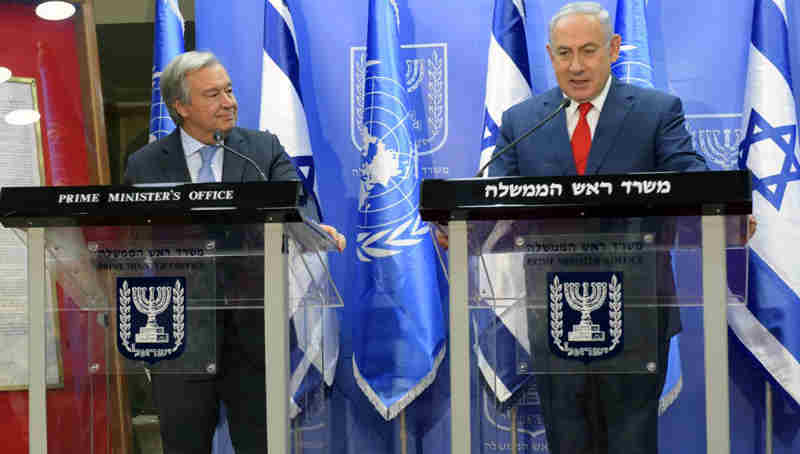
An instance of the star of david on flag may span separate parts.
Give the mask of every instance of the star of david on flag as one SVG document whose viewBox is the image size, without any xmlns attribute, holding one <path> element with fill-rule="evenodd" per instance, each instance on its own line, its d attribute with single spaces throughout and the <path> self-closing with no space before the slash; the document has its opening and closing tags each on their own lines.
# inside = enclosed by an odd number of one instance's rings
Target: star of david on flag
<svg viewBox="0 0 800 454">
<path fill-rule="evenodd" d="M 800 185 L 800 166 L 798 162 L 796 103 L 793 93 L 788 44 L 789 35 L 785 0 L 755 0 L 744 109 L 744 124 L 745 136 L 740 145 L 739 166 L 751 170 L 753 187 L 753 213 L 758 223 L 756 233 L 750 241 L 748 275 L 747 305 L 730 305 L 728 311 L 729 325 L 739 339 L 761 365 L 775 384 L 796 403 L 800 404 L 800 313 Z"/>
<path fill-rule="evenodd" d="M 753 188 L 757 192 L 779 212 L 787 189 L 791 182 L 800 180 L 800 164 L 795 153 L 796 145 L 796 124 L 773 126 L 755 109 L 751 109 L 749 121 L 746 127 L 744 138 L 740 145 L 740 153 L 739 164 L 740 168 L 747 168 L 752 149 L 756 153 L 759 147 L 771 148 L 772 163 L 777 164 L 777 168 L 772 168 L 778 173 L 771 173 L 768 163 L 759 162 L 758 157 L 751 161 L 753 174 L 752 176 Z"/>
</svg>

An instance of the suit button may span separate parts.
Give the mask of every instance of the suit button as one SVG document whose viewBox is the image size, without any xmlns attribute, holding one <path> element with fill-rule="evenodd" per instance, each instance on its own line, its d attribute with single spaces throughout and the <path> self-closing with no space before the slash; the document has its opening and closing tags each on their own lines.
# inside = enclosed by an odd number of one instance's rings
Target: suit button
<svg viewBox="0 0 800 454">
<path fill-rule="evenodd" d="M 206 366 L 206 370 L 208 374 L 216 374 L 217 368 L 215 363 L 210 363 Z"/>
</svg>

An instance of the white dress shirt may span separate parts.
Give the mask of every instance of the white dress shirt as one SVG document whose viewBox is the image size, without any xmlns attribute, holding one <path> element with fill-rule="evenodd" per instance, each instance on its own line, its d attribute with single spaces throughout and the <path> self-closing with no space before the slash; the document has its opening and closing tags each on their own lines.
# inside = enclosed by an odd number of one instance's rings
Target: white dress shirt
<svg viewBox="0 0 800 454">
<path fill-rule="evenodd" d="M 588 101 L 592 104 L 593 108 L 589 110 L 586 116 L 589 126 L 592 139 L 593 138 L 599 118 L 601 112 L 610 88 L 611 78 L 610 74 L 604 86 L 604 87 L 596 97 Z M 568 137 L 571 139 L 580 117 L 579 107 L 579 103 L 572 99 L 570 104 L 565 110 Z"/>
<path fill-rule="evenodd" d="M 200 149 L 207 145 L 197 140 L 180 128 L 181 141 L 190 175 L 193 182 L 197 181 L 199 170 L 202 165 L 202 159 Z M 211 166 L 215 181 L 220 182 L 222 177 L 223 161 L 224 153 L 219 148 L 212 161 Z"/>
</svg>

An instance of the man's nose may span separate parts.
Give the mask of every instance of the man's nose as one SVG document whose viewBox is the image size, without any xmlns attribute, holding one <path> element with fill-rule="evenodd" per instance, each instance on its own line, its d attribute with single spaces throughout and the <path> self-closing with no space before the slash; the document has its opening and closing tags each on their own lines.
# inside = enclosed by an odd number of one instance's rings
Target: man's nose
<svg viewBox="0 0 800 454">
<path fill-rule="evenodd" d="M 227 108 L 235 107 L 236 103 L 236 99 L 233 93 L 223 93 L 222 98 L 222 105 Z"/>
<path fill-rule="evenodd" d="M 572 57 L 569 63 L 569 70 L 574 73 L 577 73 L 582 71 L 584 67 L 584 66 L 579 55 L 576 54 L 576 55 Z"/>
</svg>

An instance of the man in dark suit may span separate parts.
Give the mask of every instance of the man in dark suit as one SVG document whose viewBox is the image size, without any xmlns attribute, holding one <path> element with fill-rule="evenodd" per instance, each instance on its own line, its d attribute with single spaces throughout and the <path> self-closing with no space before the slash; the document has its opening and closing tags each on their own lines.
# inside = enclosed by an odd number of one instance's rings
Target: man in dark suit
<svg viewBox="0 0 800 454">
<path fill-rule="evenodd" d="M 215 281 L 210 290 L 218 304 L 230 305 L 232 310 L 194 311 L 199 316 L 188 332 L 187 353 L 193 340 L 200 345 L 200 365 L 178 367 L 171 372 L 154 370 L 152 375 L 154 399 L 159 411 L 162 439 L 165 453 L 210 453 L 221 400 L 226 404 L 232 441 L 237 453 L 266 453 L 266 415 L 263 313 L 255 313 L 252 301 L 261 301 L 263 294 L 263 261 L 221 257 L 216 260 L 216 272 L 208 279 Z M 296 170 L 275 135 L 236 127 L 237 105 L 230 79 L 225 69 L 213 54 L 206 52 L 187 52 L 176 57 L 165 69 L 161 77 L 161 94 L 177 127 L 170 135 L 144 147 L 129 157 L 125 175 L 126 184 L 197 182 L 228 182 L 261 181 L 259 171 L 249 162 L 216 146 L 215 132 L 222 132 L 226 145 L 251 159 L 271 181 L 298 179 Z M 218 238 L 218 246 L 235 248 L 250 247 L 254 236 L 247 228 L 235 230 L 230 226 L 209 226 L 207 232 L 199 232 L 200 236 L 210 235 Z M 331 227 L 323 225 L 342 251 L 345 238 Z M 165 229 L 152 235 L 173 239 L 175 229 Z M 312 201 L 307 204 L 309 217 L 319 218 Z M 178 236 L 187 234 L 178 230 Z"/>
<path fill-rule="evenodd" d="M 685 124 L 681 101 L 675 97 L 655 90 L 636 87 L 617 80 L 609 74 L 611 65 L 619 56 L 621 37 L 614 34 L 608 11 L 595 2 L 576 2 L 565 5 L 550 21 L 548 51 L 558 83 L 558 87 L 522 102 L 504 113 L 496 146 L 500 150 L 558 108 L 566 96 L 571 104 L 539 130 L 522 141 L 491 164 L 489 176 L 551 176 L 589 174 L 616 174 L 633 172 L 706 170 L 705 160 L 694 151 Z M 536 382 L 541 398 L 549 448 L 552 454 L 657 453 L 657 421 L 659 396 L 664 382 L 670 337 L 680 331 L 680 319 L 676 309 L 657 311 L 655 322 L 650 325 L 657 328 L 657 372 L 649 374 L 536 375 Z M 668 253 L 661 253 L 655 257 L 656 271 L 660 277 L 655 290 L 660 297 L 675 295 Z M 572 223 L 571 232 L 613 231 L 611 224 L 625 220 L 592 221 L 584 224 Z M 532 348 L 541 352 L 548 351 L 534 326 L 529 329 Z M 669 245 L 670 226 L 656 226 L 659 244 Z M 637 332 L 628 319 L 627 326 Z"/>
</svg>

